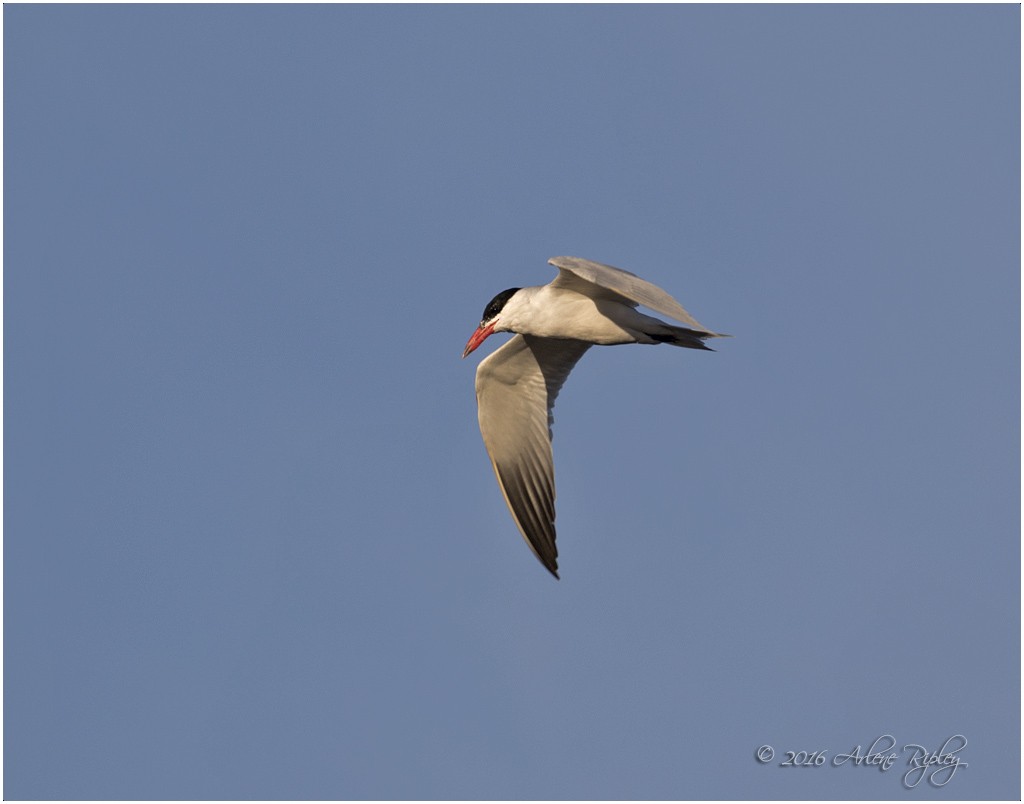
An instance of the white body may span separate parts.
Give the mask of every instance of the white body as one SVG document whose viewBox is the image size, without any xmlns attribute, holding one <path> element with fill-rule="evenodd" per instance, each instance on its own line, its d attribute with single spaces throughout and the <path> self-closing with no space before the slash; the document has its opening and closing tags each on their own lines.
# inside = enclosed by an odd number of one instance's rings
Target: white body
<svg viewBox="0 0 1024 804">
<path fill-rule="evenodd" d="M 611 345 L 637 342 L 650 344 L 659 342 L 644 333 L 645 329 L 662 329 L 664 322 L 638 312 L 633 306 L 609 299 L 596 299 L 577 291 L 550 285 L 522 288 L 508 303 L 502 312 L 500 325 L 494 331 L 508 331 L 545 338 L 576 339 L 599 345 Z"/>
</svg>

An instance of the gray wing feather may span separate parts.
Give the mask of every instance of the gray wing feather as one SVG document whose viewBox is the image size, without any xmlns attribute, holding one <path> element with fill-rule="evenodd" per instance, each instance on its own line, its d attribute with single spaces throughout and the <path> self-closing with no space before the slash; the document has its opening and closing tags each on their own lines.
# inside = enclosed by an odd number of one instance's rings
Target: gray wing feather
<svg viewBox="0 0 1024 804">
<path fill-rule="evenodd" d="M 642 305 L 662 314 L 687 324 L 694 328 L 715 335 L 712 331 L 700 324 L 670 295 L 658 287 L 627 271 L 581 258 L 564 256 L 550 258 L 548 263 L 559 269 L 559 276 L 552 282 L 552 286 L 581 291 L 594 298 L 605 298 L 625 301 L 633 306 Z"/>
<path fill-rule="evenodd" d="M 517 335 L 479 364 L 476 376 L 476 390 L 480 429 L 502 493 L 517 526 L 537 558 L 558 578 L 555 521 L 555 488 L 551 440 L 552 410 L 558 393 L 569 373 L 591 344 L 573 340 L 546 339 Z"/>
</svg>

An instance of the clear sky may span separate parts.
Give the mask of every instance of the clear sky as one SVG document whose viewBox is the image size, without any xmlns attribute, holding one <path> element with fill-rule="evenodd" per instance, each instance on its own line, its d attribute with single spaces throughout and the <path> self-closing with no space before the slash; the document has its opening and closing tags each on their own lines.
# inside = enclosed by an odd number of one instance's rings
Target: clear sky
<svg viewBox="0 0 1024 804">
<path fill-rule="evenodd" d="M 4 7 L 5 798 L 1019 798 L 1020 10 L 1018 6 L 371 7 L 19 6 Z M 735 335 L 714 353 L 640 346 L 592 349 L 566 384 L 554 413 L 561 582 L 535 561 L 508 516 L 476 427 L 474 368 L 504 337 L 459 360 L 486 302 L 501 289 L 550 281 L 549 256 L 566 254 L 618 265 L 663 286 L 707 326 Z M 968 740 L 948 785 L 903 787 L 914 742 L 935 751 L 956 734 Z M 833 760 L 888 733 L 899 756 L 889 770 Z M 781 767 L 787 752 L 826 752 L 823 766 Z"/>
</svg>

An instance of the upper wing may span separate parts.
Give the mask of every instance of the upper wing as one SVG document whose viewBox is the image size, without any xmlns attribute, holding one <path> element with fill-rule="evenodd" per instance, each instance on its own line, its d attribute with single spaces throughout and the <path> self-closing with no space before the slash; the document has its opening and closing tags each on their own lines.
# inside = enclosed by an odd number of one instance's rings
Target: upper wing
<svg viewBox="0 0 1024 804">
<path fill-rule="evenodd" d="M 558 578 L 554 504 L 555 492 L 551 437 L 552 411 L 555 399 L 569 373 L 591 344 L 582 341 L 538 338 L 532 336 L 516 335 L 479 364 L 475 382 L 480 429 L 506 503 L 520 531 L 539 560 Z"/>
<path fill-rule="evenodd" d="M 563 256 L 550 258 L 548 262 L 559 269 L 559 275 L 550 285 L 579 291 L 594 298 L 608 298 L 629 303 L 633 306 L 641 305 L 685 323 L 696 329 L 715 334 L 694 319 L 678 302 L 662 289 L 625 270 L 579 258 Z"/>
</svg>

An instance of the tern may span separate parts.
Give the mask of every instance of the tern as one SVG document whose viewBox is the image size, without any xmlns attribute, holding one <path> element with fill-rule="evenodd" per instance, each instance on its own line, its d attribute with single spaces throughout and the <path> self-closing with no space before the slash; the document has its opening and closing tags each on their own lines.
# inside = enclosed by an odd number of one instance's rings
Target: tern
<svg viewBox="0 0 1024 804">
<path fill-rule="evenodd" d="M 485 307 L 480 324 L 465 346 L 463 359 L 495 332 L 514 332 L 515 336 L 478 364 L 475 383 L 480 430 L 504 499 L 518 528 L 536 557 L 558 579 L 555 521 L 555 487 L 551 439 L 552 411 L 557 395 L 574 366 L 591 346 L 634 343 L 671 345 L 711 351 L 703 340 L 726 336 L 701 326 L 669 293 L 627 271 L 576 257 L 552 257 L 548 262 L 558 269 L 558 276 L 548 285 L 508 289 L 496 295 Z M 636 311 L 640 305 L 689 325 L 683 328 Z"/>
</svg>

